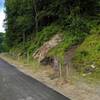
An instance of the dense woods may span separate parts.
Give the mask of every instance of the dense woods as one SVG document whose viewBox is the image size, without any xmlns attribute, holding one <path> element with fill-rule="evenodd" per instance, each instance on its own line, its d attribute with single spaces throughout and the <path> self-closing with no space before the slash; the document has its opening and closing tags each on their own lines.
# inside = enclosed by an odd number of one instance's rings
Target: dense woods
<svg viewBox="0 0 100 100">
<path fill-rule="evenodd" d="M 80 30 L 84 32 L 82 33 L 88 33 L 89 31 L 89 26 L 86 24 L 91 20 L 97 22 L 100 16 L 100 1 L 98 0 L 6 0 L 5 2 L 5 6 L 6 10 L 5 11 L 6 13 L 5 26 L 7 34 L 6 35 L 6 39 L 9 46 L 9 47 L 13 47 L 14 45 L 18 44 L 23 41 L 24 42 L 28 41 L 27 40 L 35 38 L 36 35 L 38 31 L 41 31 L 44 27 L 49 25 L 53 23 L 55 23 L 55 25 L 59 24 L 60 25 L 62 29 L 66 29 L 68 31 L 72 33 L 75 32 L 80 32 Z M 98 25 L 100 23 L 99 21 Z M 31 38 L 32 37 L 34 38 Z"/>
<path fill-rule="evenodd" d="M 3 33 L 0 33 L 0 51 L 1 53 L 3 49 L 2 45 L 3 47 L 2 42 L 3 44 L 3 36 L 4 38 Z"/>
<path fill-rule="evenodd" d="M 0 53 L 6 51 L 7 47 L 5 41 L 5 34 L 1 32 L 0 33 Z"/>
</svg>

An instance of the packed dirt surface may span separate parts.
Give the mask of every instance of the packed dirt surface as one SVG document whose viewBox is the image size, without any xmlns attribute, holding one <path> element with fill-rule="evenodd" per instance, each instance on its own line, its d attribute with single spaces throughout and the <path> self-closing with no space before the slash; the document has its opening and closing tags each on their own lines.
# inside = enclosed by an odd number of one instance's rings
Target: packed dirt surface
<svg viewBox="0 0 100 100">
<path fill-rule="evenodd" d="M 100 100 L 100 87 L 99 85 L 95 85 L 84 83 L 83 81 L 79 80 L 77 82 L 73 82 L 70 80 L 66 83 L 58 78 L 55 78 L 53 79 L 49 76 L 53 74 L 53 72 L 52 68 L 48 67 L 47 68 L 43 68 L 34 73 L 32 70 L 27 67 L 24 67 L 24 65 L 22 65 L 18 62 L 12 59 L 9 60 L 9 58 L 2 56 L 3 59 L 7 59 L 5 60 L 7 61 L 13 65 L 18 69 L 28 75 L 40 81 L 51 88 L 52 88 L 57 91 L 68 97 L 72 100 Z"/>
</svg>

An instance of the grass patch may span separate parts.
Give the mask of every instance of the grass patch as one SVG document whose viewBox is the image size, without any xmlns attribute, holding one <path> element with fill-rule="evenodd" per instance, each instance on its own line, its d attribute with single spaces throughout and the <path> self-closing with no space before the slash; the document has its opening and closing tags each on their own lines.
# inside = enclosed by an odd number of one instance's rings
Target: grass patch
<svg viewBox="0 0 100 100">
<path fill-rule="evenodd" d="M 32 57 L 32 53 L 36 51 L 39 47 L 43 45 L 43 43 L 51 39 L 53 35 L 60 33 L 61 33 L 61 29 L 59 25 L 52 24 L 52 25 L 46 27 L 41 31 L 36 34 L 35 38 L 33 38 L 33 39 L 26 42 L 24 48 L 23 47 L 23 43 L 21 43 L 14 47 L 10 50 L 11 54 L 17 57 L 18 55 L 18 54 L 22 56 L 23 56 L 24 59 L 27 55 L 28 52 L 31 56 L 30 55 L 30 59 Z"/>
<path fill-rule="evenodd" d="M 93 34 L 91 35 L 85 39 L 85 40 L 77 50 L 76 53 L 75 57 L 73 58 L 73 62 L 74 66 L 77 70 L 78 71 L 82 74 L 84 69 L 84 68 L 88 67 L 94 63 L 95 63 L 96 68 L 95 72 L 91 73 L 93 74 L 87 75 L 87 77 L 86 78 L 91 81 L 97 81 L 98 80 L 99 82 L 100 78 L 100 35 L 98 34 Z"/>
<path fill-rule="evenodd" d="M 55 56 L 59 58 L 62 63 L 64 61 L 64 57 L 65 51 L 67 51 L 71 46 L 76 45 L 80 43 L 80 40 L 78 36 L 71 34 L 65 31 L 62 32 L 63 36 L 63 41 L 60 43 L 55 47 L 49 51 L 48 55 L 51 56 Z"/>
<path fill-rule="evenodd" d="M 0 58 L 4 59 L 6 61 L 11 64 L 15 64 L 19 69 L 20 67 L 24 69 L 25 68 L 31 70 L 32 72 L 36 72 L 41 68 L 40 65 L 41 67 L 40 63 L 39 63 L 35 60 L 31 60 L 27 62 L 27 59 L 24 58 L 24 59 L 20 57 L 20 59 L 16 59 L 18 58 L 12 56 L 7 53 L 2 53 L 4 54 L 0 54 Z"/>
</svg>

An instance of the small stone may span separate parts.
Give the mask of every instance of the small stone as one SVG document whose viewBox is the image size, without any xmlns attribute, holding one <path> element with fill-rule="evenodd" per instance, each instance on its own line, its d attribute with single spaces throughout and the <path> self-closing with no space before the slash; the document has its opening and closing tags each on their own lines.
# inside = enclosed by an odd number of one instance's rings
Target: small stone
<svg viewBox="0 0 100 100">
<path fill-rule="evenodd" d="M 95 69 L 96 67 L 97 66 L 91 65 L 91 68 Z"/>
<path fill-rule="evenodd" d="M 87 74 L 83 74 L 81 75 L 85 77 L 86 75 Z"/>
</svg>

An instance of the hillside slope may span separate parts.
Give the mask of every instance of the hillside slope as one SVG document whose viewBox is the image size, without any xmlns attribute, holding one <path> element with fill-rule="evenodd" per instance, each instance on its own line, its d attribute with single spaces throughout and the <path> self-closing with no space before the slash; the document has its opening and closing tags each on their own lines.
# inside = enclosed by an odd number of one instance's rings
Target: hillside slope
<svg viewBox="0 0 100 100">
<path fill-rule="evenodd" d="M 82 74 L 87 68 L 89 68 L 92 66 L 90 65 L 95 66 L 95 69 L 93 71 L 90 69 L 89 69 L 88 70 L 88 72 L 85 74 L 88 74 L 89 72 L 89 70 L 90 70 L 91 73 L 91 70 L 93 72 L 88 75 L 87 76 L 88 79 L 92 81 L 96 81 L 97 79 L 99 82 L 100 76 L 100 35 L 98 34 L 93 34 L 89 36 L 88 36 L 80 46 L 77 50 L 75 55 L 73 59 L 74 66 L 77 70 L 78 71 Z"/>
<path fill-rule="evenodd" d="M 50 57 L 52 58 L 48 60 L 59 60 L 57 61 L 52 61 L 59 64 L 54 64 L 57 68 L 58 66 L 59 71 L 61 71 L 60 66 L 61 64 L 62 68 L 62 73 L 65 74 L 66 74 L 67 71 L 63 71 L 67 68 L 65 68 L 66 63 L 71 63 L 72 70 L 75 69 L 77 73 L 78 71 L 81 77 L 84 74 L 86 74 L 88 79 L 94 81 L 99 80 L 100 76 L 100 35 L 98 34 L 93 34 L 87 35 L 83 41 L 82 42 L 78 42 L 78 40 L 79 38 L 75 36 L 65 32 L 66 31 L 62 31 L 60 32 L 62 35 L 61 39 L 56 41 L 59 41 L 55 46 L 53 42 L 52 44 L 52 40 L 55 41 L 57 40 L 56 39 L 55 37 L 59 35 L 54 35 L 55 34 L 59 33 L 58 31 L 57 33 L 57 28 L 53 29 L 51 29 L 51 25 L 50 27 L 45 28 L 46 31 L 42 31 L 42 35 L 43 35 L 42 39 L 44 39 L 46 35 L 47 35 L 47 37 L 51 34 L 53 34 L 50 39 L 49 37 L 46 41 L 39 41 L 37 40 L 39 40 L 40 37 L 36 37 L 38 38 L 35 40 L 39 42 L 37 42 L 29 41 L 26 44 L 26 51 L 31 52 L 29 55 L 29 60 L 32 61 L 33 59 L 32 55 L 35 54 L 34 59 L 36 58 L 37 60 L 41 62 L 41 60 L 42 60 L 46 58 L 44 57 Z M 11 54 L 13 53 L 15 57 L 19 57 L 19 59 L 23 59 L 22 58 L 27 60 L 27 53 L 25 56 L 25 53 L 22 48 L 20 44 L 17 48 L 17 46 L 10 50 Z M 96 69 L 91 72 L 91 65 L 92 65 L 95 64 Z M 86 73 L 85 70 L 87 70 L 87 68 L 90 68 L 90 70 L 91 74 Z M 50 43 L 50 47 L 52 48 L 47 49 L 45 48 L 49 46 L 48 43 Z M 39 56 L 43 53 L 44 54 L 42 58 L 40 61 L 40 59 L 41 57 Z M 49 32 L 51 31 L 49 30 L 54 30 L 53 33 Z M 48 35 L 45 33 L 46 32 L 48 32 Z M 46 54 L 45 51 L 45 50 L 47 50 Z M 36 57 L 36 55 L 38 56 L 40 57 Z M 32 48 L 34 49 L 30 49 L 31 48 Z M 21 54 L 23 55 L 18 55 Z M 33 52 L 31 51 L 33 50 Z M 46 61 L 48 61 L 47 59 Z M 44 33 L 46 34 L 43 34 Z M 37 45 L 38 44 L 40 45 Z"/>
</svg>

